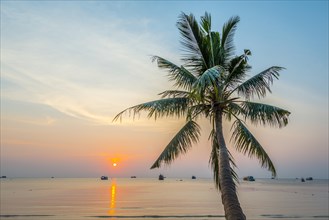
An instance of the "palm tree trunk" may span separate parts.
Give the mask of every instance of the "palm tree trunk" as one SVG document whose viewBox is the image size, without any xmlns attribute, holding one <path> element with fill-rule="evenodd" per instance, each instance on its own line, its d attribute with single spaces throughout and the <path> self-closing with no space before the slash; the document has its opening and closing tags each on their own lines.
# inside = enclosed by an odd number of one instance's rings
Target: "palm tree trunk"
<svg viewBox="0 0 329 220">
<path fill-rule="evenodd" d="M 222 123 L 222 112 L 219 108 L 215 115 L 216 133 L 217 140 L 219 145 L 219 178 L 221 194 L 222 199 L 222 203 L 224 207 L 225 215 L 227 220 L 245 220 L 246 218 L 243 212 L 241 207 L 236 193 L 236 189 L 234 181 L 231 173 L 229 153 L 226 146 L 223 134 Z"/>
</svg>

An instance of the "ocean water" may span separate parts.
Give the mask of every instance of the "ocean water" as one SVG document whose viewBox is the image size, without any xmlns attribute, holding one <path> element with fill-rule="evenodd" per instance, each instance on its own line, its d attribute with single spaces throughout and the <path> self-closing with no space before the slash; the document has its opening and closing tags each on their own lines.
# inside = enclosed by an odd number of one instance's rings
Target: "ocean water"
<svg viewBox="0 0 329 220">
<path fill-rule="evenodd" d="M 101 180 L 97 178 L 43 178 L 29 179 L 25 178 L 1 179 L 1 215 L 0 219 L 19 220 L 36 220 L 40 219 L 51 220 L 55 219 L 62 220 L 84 219 L 88 220 L 105 219 L 164 219 L 168 220 L 179 219 L 225 219 L 220 197 L 211 179 L 173 179 L 167 178 L 163 180 L 138 178 L 134 179 L 114 178 L 107 180 Z M 248 219 L 284 219 L 288 220 L 295 219 L 315 219 L 320 220 L 329 219 L 328 206 L 329 189 L 328 180 L 315 180 L 302 183 L 298 180 L 284 180 L 256 179 L 255 183 L 241 181 L 238 187 L 238 195 L 243 209 Z"/>
</svg>

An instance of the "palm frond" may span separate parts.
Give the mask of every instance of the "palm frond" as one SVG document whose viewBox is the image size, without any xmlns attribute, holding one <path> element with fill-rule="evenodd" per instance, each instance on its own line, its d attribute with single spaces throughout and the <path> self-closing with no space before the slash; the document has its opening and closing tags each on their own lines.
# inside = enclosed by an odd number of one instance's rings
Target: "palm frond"
<svg viewBox="0 0 329 220">
<path fill-rule="evenodd" d="M 187 53 L 184 55 L 182 60 L 185 62 L 185 66 L 190 68 L 196 73 L 202 72 L 207 69 L 208 69 L 207 65 L 208 61 L 208 54 L 205 46 L 203 46 L 204 42 L 203 35 L 195 18 L 193 14 L 187 15 L 183 12 L 179 17 L 177 24 L 177 26 L 181 35 L 181 41 L 180 41 L 184 51 Z"/>
<path fill-rule="evenodd" d="M 209 34 L 211 31 L 211 15 L 207 12 L 206 11 L 204 16 L 201 16 L 201 28 L 206 32 L 204 33 Z"/>
<path fill-rule="evenodd" d="M 205 116 L 206 118 L 210 115 L 211 109 L 211 105 L 209 104 L 202 103 L 200 104 L 196 104 L 191 106 L 189 110 L 189 113 L 188 113 L 192 119 L 196 119 L 201 115 Z"/>
<path fill-rule="evenodd" d="M 192 91 L 201 97 L 204 97 L 205 90 L 208 88 L 212 88 L 217 89 L 218 82 L 222 73 L 225 71 L 222 67 L 218 66 L 215 66 L 205 71 L 197 80 L 194 84 L 193 87 L 194 87 L 194 91 Z"/>
<path fill-rule="evenodd" d="M 224 49 L 221 45 L 221 40 L 219 32 L 211 32 L 212 45 L 213 55 L 213 59 L 214 61 L 213 66 L 217 65 L 224 66 L 225 66 L 225 51 Z"/>
<path fill-rule="evenodd" d="M 243 114 L 244 109 L 238 104 L 236 102 L 232 101 L 230 102 L 228 102 L 225 109 L 224 110 L 225 115 L 227 120 L 230 121 L 231 121 L 232 117 L 237 118 L 238 115 Z"/>
<path fill-rule="evenodd" d="M 200 134 L 200 129 L 199 125 L 195 122 L 191 120 L 189 120 L 173 138 L 165 148 L 163 151 L 151 167 L 151 169 L 160 167 L 162 163 L 169 164 L 181 154 L 185 153 L 191 148 L 192 144 L 197 142 L 199 138 Z"/>
<path fill-rule="evenodd" d="M 248 54 L 245 54 L 241 55 L 231 59 L 228 64 L 227 68 L 229 73 L 226 78 L 225 82 L 226 88 L 229 87 L 233 88 L 237 85 L 241 83 L 244 78 L 246 77 L 246 73 L 251 69 L 251 65 L 250 67 L 247 62 L 247 58 Z M 250 50 L 244 50 L 248 52 Z"/>
<path fill-rule="evenodd" d="M 250 120 L 251 122 L 252 123 L 256 125 L 260 124 L 264 125 L 277 126 L 280 128 L 286 126 L 288 123 L 288 118 L 290 114 L 290 112 L 281 108 L 274 106 L 260 103 L 248 102 L 244 102 L 242 103 L 243 113 L 245 117 L 245 118 Z"/>
<path fill-rule="evenodd" d="M 233 40 L 236 28 L 237 28 L 237 25 L 240 20 L 239 16 L 233 16 L 235 17 L 231 17 L 224 25 L 222 29 L 222 35 L 221 42 L 221 46 L 224 48 L 225 54 L 226 59 L 230 59 L 231 56 L 234 55 L 234 51 L 235 49 Z"/>
<path fill-rule="evenodd" d="M 211 153 L 209 161 L 209 163 L 213 172 L 213 178 L 217 189 L 220 190 L 221 190 L 220 180 L 219 165 L 219 151 L 217 143 L 213 139 L 213 144 Z"/>
<path fill-rule="evenodd" d="M 181 97 L 177 98 L 170 98 L 162 99 L 144 103 L 128 108 L 116 115 L 113 121 L 120 119 L 121 121 L 123 114 L 128 113 L 134 117 L 140 113 L 141 111 L 145 111 L 149 112 L 148 115 L 149 118 L 154 117 L 155 119 L 166 116 L 166 117 L 171 116 L 175 116 L 180 117 L 187 113 L 189 103 L 189 99 L 185 97 Z"/>
<path fill-rule="evenodd" d="M 208 67 L 215 66 L 215 62 L 214 49 L 213 41 L 212 37 L 214 36 L 216 37 L 211 30 L 211 16 L 209 13 L 205 12 L 205 15 L 201 17 L 201 25 L 200 27 L 202 31 L 203 29 L 205 36 L 206 44 L 209 45 L 208 52 L 209 56 L 208 63 Z"/>
<path fill-rule="evenodd" d="M 174 90 L 167 90 L 165 91 L 160 93 L 157 95 L 161 95 L 162 98 L 172 97 L 174 98 L 178 97 L 182 97 L 186 98 L 192 95 L 191 94 L 191 93 L 186 91 Z"/>
<path fill-rule="evenodd" d="M 239 184 L 239 177 L 235 170 L 237 167 L 237 166 L 233 157 L 233 156 L 229 150 L 227 149 L 229 156 L 230 164 L 231 174 L 234 181 L 235 186 L 238 182 Z"/>
<path fill-rule="evenodd" d="M 182 66 L 180 67 L 169 61 L 161 57 L 157 56 L 153 56 L 152 59 L 153 62 L 156 61 L 159 68 L 167 70 L 169 72 L 168 75 L 170 81 L 174 81 L 176 83 L 173 85 L 186 89 L 190 89 L 193 84 L 196 80 L 196 77 L 186 69 Z"/>
<path fill-rule="evenodd" d="M 238 151 L 248 155 L 250 157 L 256 157 L 259 161 L 262 167 L 267 169 L 272 172 L 272 176 L 276 177 L 276 170 L 274 165 L 270 158 L 264 149 L 254 136 L 252 134 L 243 123 L 241 120 L 236 120 L 232 126 L 233 132 L 231 137 L 231 141 L 233 141 L 237 150 Z"/>
<path fill-rule="evenodd" d="M 273 80 L 274 78 L 278 79 L 279 75 L 279 71 L 280 71 L 285 68 L 282 67 L 274 66 L 267 69 L 252 77 L 238 86 L 237 85 L 236 89 L 239 95 L 245 96 L 247 100 L 248 99 L 253 98 L 256 94 L 258 98 L 265 97 L 266 95 L 266 91 L 271 92 L 270 86 L 273 84 Z"/>
</svg>

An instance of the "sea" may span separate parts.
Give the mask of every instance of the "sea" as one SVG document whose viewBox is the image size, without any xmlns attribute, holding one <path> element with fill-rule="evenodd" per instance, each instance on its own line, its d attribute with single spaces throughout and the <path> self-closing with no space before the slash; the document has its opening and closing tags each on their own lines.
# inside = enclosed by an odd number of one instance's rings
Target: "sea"
<svg viewBox="0 0 329 220">
<path fill-rule="evenodd" d="M 221 202 L 220 194 L 216 188 L 212 179 L 191 179 L 165 178 L 162 182 L 155 178 L 140 178 L 111 178 L 104 180 L 97 178 L 4 178 L 0 179 L 1 187 L 1 207 L 0 219 L 17 220 L 70 220 L 131 219 L 135 220 L 156 219 L 172 220 L 177 219 L 197 220 L 206 219 L 225 219 L 223 206 Z M 320 220 L 329 219 L 328 207 L 329 191 L 328 180 L 317 180 L 302 182 L 298 179 L 257 179 L 253 182 L 240 181 L 237 189 L 240 202 L 247 219 L 259 220 L 282 219 L 289 220 L 296 219 L 300 220 L 313 219 Z"/>
</svg>

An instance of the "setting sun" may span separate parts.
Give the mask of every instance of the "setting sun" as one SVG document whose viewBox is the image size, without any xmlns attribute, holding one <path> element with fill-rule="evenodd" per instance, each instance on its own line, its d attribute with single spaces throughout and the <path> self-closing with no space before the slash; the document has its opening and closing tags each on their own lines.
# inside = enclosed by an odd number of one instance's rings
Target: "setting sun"
<svg viewBox="0 0 329 220">
<path fill-rule="evenodd" d="M 115 163 L 113 163 L 113 166 L 116 167 L 118 165 Z"/>
</svg>

